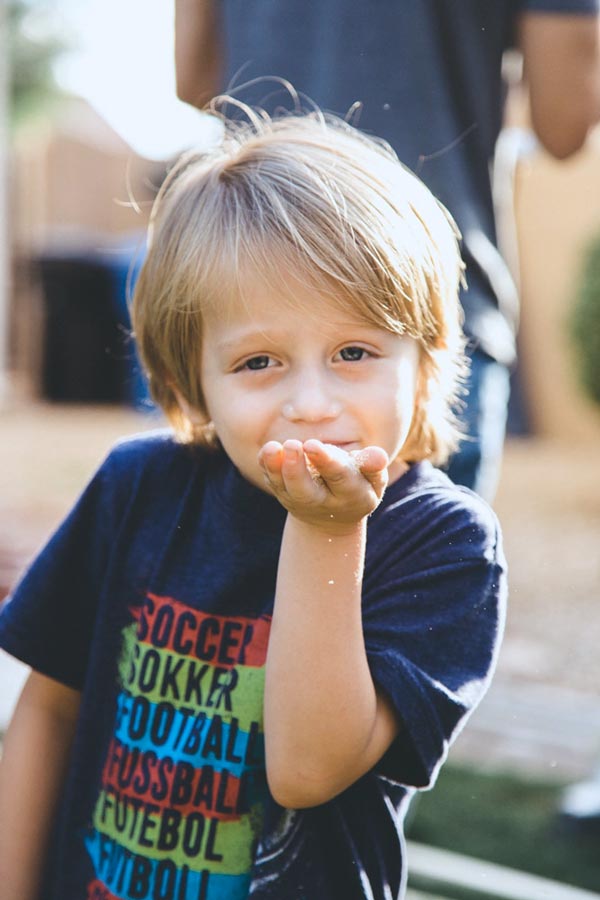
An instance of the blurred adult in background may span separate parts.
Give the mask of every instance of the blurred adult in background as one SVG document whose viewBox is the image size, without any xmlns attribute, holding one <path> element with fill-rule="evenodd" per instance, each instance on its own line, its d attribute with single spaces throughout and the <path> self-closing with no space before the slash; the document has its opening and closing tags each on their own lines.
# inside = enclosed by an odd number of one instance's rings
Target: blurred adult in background
<svg viewBox="0 0 600 900">
<path fill-rule="evenodd" d="M 515 361 L 518 302 L 514 281 L 498 249 L 492 192 L 494 152 L 502 122 L 506 91 L 501 72 L 504 51 L 515 46 L 522 51 L 530 101 L 532 127 L 545 149 L 558 159 L 567 158 L 582 146 L 592 125 L 600 119 L 600 51 L 599 0 L 293 0 L 176 0 L 176 63 L 178 97 L 200 108 L 215 94 L 245 84 L 236 97 L 272 109 L 283 102 L 284 90 L 260 78 L 277 75 L 324 109 L 344 114 L 358 101 L 361 115 L 353 123 L 389 141 L 403 162 L 419 175 L 453 214 L 462 233 L 468 285 L 461 294 L 472 365 L 464 418 L 470 437 L 450 463 L 449 476 L 492 500 L 497 483 L 507 416 L 510 370 Z"/>
</svg>

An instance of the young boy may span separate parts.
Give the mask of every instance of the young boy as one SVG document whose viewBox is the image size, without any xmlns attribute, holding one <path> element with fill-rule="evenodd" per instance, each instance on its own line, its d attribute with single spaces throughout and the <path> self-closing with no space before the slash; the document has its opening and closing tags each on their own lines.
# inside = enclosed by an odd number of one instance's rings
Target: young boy
<svg viewBox="0 0 600 900">
<path fill-rule="evenodd" d="M 0 620 L 0 644 L 33 668 L 5 743 L 1 809 L 6 828 L 2 860 L 3 898 L 64 900 L 267 900 L 342 900 L 401 897 L 406 878 L 401 822 L 414 788 L 431 786 L 451 741 L 489 684 L 502 628 L 505 580 L 499 529 L 492 511 L 471 492 L 454 486 L 430 464 L 443 461 L 458 439 L 450 412 L 463 364 L 457 292 L 462 270 L 453 224 L 426 188 L 399 163 L 388 148 L 317 112 L 272 120 L 250 113 L 249 124 L 225 123 L 223 142 L 210 153 L 183 158 L 160 190 L 153 215 L 148 254 L 134 294 L 134 326 L 154 395 L 175 429 L 124 441 L 109 455 L 70 515 L 17 587 Z"/>
</svg>

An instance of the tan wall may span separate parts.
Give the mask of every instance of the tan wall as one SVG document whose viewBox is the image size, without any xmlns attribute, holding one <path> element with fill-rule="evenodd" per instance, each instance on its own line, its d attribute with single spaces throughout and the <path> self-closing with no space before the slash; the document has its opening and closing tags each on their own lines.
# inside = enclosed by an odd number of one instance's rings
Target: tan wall
<svg viewBox="0 0 600 900">
<path fill-rule="evenodd" d="M 88 251 L 96 249 L 116 250 L 125 235 L 139 233 L 142 244 L 154 192 L 165 170 L 165 165 L 138 158 L 111 128 L 84 102 L 76 100 L 67 105 L 60 120 L 44 125 L 37 124 L 18 135 L 11 152 L 11 241 L 13 253 L 10 359 L 13 380 L 19 393 L 36 394 L 39 390 L 43 318 L 41 289 L 31 262 L 40 252 L 63 248 Z"/>
<path fill-rule="evenodd" d="M 21 134 L 15 144 L 12 156 L 12 179 L 14 215 L 12 225 L 12 242 L 17 251 L 43 246 L 60 235 L 84 235 L 89 232 L 107 236 L 146 228 L 152 194 L 151 184 L 159 177 L 162 166 L 137 157 L 122 140 L 84 105 L 80 105 L 77 115 L 78 127 L 71 127 L 66 123 Z"/>
<path fill-rule="evenodd" d="M 536 432 L 552 438 L 600 443 L 600 407 L 587 400 L 578 384 L 573 346 L 568 333 L 568 315 L 573 305 L 582 251 L 592 234 L 600 231 L 600 131 L 595 131 L 583 151 L 569 161 L 558 163 L 542 152 L 519 164 L 516 177 L 515 200 L 520 259 L 522 310 L 520 340 L 520 352 L 526 391 Z"/>
</svg>

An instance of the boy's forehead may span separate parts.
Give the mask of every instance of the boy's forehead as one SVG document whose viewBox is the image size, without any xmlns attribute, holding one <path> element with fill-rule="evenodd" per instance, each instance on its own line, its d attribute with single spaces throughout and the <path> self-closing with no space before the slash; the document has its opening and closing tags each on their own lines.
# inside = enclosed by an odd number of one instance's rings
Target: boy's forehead
<svg viewBox="0 0 600 900">
<path fill-rule="evenodd" d="M 221 329 L 258 326 L 263 328 L 266 322 L 276 326 L 278 319 L 294 317 L 319 323 L 326 327 L 328 322 L 335 326 L 345 321 L 349 323 L 366 322 L 366 317 L 341 291 L 314 279 L 303 278 L 301 273 L 289 272 L 287 280 L 283 277 L 271 278 L 254 272 L 251 277 L 245 278 L 235 287 L 229 285 L 220 292 L 219 302 L 211 304 L 202 314 L 207 326 Z"/>
</svg>

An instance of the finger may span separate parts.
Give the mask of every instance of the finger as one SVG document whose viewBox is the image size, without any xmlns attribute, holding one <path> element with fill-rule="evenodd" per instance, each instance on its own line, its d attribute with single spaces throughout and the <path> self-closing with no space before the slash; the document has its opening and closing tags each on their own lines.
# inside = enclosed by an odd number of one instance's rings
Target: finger
<svg viewBox="0 0 600 900">
<path fill-rule="evenodd" d="M 352 456 L 345 451 L 333 445 L 323 443 L 315 439 L 304 442 L 303 448 L 310 464 L 327 484 L 333 485 L 340 484 L 358 475 L 358 467 Z"/>
<path fill-rule="evenodd" d="M 302 442 L 295 440 L 288 440 L 283 443 L 282 463 L 281 472 L 286 491 L 293 499 L 307 499 L 315 494 L 315 487 L 322 489 L 322 482 L 311 469 L 305 456 Z"/>
<path fill-rule="evenodd" d="M 282 469 L 283 457 L 283 447 L 279 442 L 273 441 L 269 441 L 259 450 L 258 460 L 263 472 L 266 484 L 275 490 L 281 490 L 283 487 Z"/>
<path fill-rule="evenodd" d="M 382 471 L 388 467 L 390 463 L 388 455 L 383 448 L 376 446 L 370 446 L 357 451 L 352 451 L 351 455 L 355 461 L 360 470 L 366 477 L 370 474 L 375 474 Z"/>
</svg>

